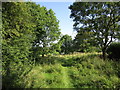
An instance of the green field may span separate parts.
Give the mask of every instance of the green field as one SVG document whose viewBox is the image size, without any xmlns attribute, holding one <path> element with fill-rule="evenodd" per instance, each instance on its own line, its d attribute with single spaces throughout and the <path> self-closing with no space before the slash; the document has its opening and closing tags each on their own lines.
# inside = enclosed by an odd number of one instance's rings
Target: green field
<svg viewBox="0 0 120 90">
<path fill-rule="evenodd" d="M 29 65 L 20 66 L 21 64 L 15 68 L 12 68 L 14 63 L 11 64 L 11 72 L 10 76 L 4 76 L 4 69 L 3 72 L 3 83 L 5 83 L 10 81 L 14 82 L 7 85 L 8 84 L 4 84 L 5 87 L 11 87 L 30 88 L 119 88 L 120 86 L 120 74 L 119 76 L 120 70 L 120 63 L 114 61 L 114 62 L 110 60 L 104 60 L 99 58 L 100 54 L 96 53 L 81 53 L 83 54 L 65 55 L 61 55 L 45 57 L 40 60 L 41 62 L 43 59 L 42 65 L 39 61 L 35 63 L 31 63 L 31 66 Z"/>
</svg>

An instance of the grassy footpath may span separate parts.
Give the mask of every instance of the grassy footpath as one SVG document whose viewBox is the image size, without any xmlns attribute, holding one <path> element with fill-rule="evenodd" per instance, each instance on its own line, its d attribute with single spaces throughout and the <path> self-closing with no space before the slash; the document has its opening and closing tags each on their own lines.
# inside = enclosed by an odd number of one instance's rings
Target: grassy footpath
<svg viewBox="0 0 120 90">
<path fill-rule="evenodd" d="M 63 67 L 62 69 L 63 77 L 64 88 L 72 88 L 72 85 L 70 80 L 71 80 L 68 74 L 68 68 L 67 67 Z"/>
</svg>

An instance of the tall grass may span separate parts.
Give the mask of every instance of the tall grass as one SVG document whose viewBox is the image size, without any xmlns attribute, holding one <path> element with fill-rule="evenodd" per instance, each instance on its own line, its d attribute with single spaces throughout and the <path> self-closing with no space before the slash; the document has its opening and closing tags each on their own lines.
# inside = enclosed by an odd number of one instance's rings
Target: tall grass
<svg viewBox="0 0 120 90">
<path fill-rule="evenodd" d="M 28 88 L 120 88 L 120 63 L 107 59 L 109 60 L 104 60 L 100 58 L 99 57 L 100 54 L 98 53 L 88 53 L 86 54 L 69 55 L 65 55 L 59 56 L 60 55 L 55 56 L 47 57 L 40 59 L 43 60 L 39 62 L 35 62 L 38 64 L 24 65 L 22 67 L 22 64 L 17 65 L 14 63 L 11 64 L 11 71 L 10 76 L 5 76 L 5 72 L 3 69 L 3 84 L 5 87 L 10 86 L 9 87 Z M 10 85 L 8 85 L 7 86 L 6 81 L 12 82 Z"/>
<path fill-rule="evenodd" d="M 63 67 L 59 64 L 54 64 L 56 65 L 43 65 L 37 66 L 32 70 L 31 71 L 25 78 L 25 86 L 26 84 L 25 88 L 70 88 L 64 85 L 66 85 L 66 82 L 64 82 L 63 78 L 65 78 L 64 75 Z"/>
<path fill-rule="evenodd" d="M 70 76 L 73 80 L 74 87 L 81 88 L 119 88 L 120 86 L 120 79 L 117 72 L 116 73 L 116 68 L 114 66 L 115 62 L 106 60 L 106 61 L 103 60 L 97 57 L 93 57 L 95 58 L 90 58 L 81 62 L 78 64 L 77 64 L 73 67 L 71 67 L 69 74 Z"/>
</svg>

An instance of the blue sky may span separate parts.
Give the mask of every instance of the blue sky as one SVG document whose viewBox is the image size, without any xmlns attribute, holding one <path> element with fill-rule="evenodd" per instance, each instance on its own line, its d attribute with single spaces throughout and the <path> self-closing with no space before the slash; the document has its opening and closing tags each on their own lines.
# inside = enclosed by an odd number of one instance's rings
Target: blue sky
<svg viewBox="0 0 120 90">
<path fill-rule="evenodd" d="M 76 35 L 75 32 L 74 30 L 73 32 L 73 22 L 71 18 L 70 17 L 70 13 L 71 13 L 69 9 L 68 8 L 69 6 L 73 4 L 73 2 L 36 2 L 36 3 L 41 5 L 39 6 L 44 6 L 48 9 L 52 9 L 55 13 L 55 15 L 60 22 L 59 23 L 60 28 L 63 35 L 67 34 L 71 36 L 72 36 L 72 38 Z"/>
</svg>

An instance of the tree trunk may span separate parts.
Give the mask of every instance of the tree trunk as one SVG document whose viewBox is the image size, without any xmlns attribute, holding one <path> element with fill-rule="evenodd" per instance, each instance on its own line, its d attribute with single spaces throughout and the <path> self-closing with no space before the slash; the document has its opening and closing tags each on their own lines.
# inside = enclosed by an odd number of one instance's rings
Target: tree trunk
<svg viewBox="0 0 120 90">
<path fill-rule="evenodd" d="M 42 55 L 42 57 L 44 57 L 45 51 L 43 46 Z"/>
<path fill-rule="evenodd" d="M 44 54 L 42 54 L 42 57 L 44 57 Z"/>
<path fill-rule="evenodd" d="M 42 51 L 42 57 L 44 57 L 45 53 L 45 48 L 46 46 L 44 42 L 43 45 L 43 49 L 42 47 L 43 51 L 42 49 L 43 53 Z"/>
<path fill-rule="evenodd" d="M 106 59 L 106 51 L 105 47 L 102 51 L 102 55 L 104 60 Z"/>
</svg>

